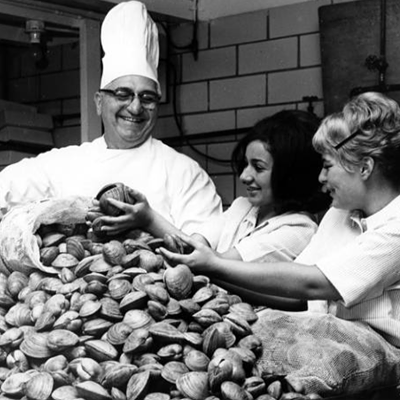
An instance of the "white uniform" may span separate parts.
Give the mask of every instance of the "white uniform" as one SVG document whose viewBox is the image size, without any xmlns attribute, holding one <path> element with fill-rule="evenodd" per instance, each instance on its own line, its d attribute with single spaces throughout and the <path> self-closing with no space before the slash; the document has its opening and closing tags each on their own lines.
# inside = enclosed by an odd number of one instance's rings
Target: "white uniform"
<svg viewBox="0 0 400 400">
<path fill-rule="evenodd" d="M 151 206 L 168 220 L 188 234 L 195 232 L 200 224 L 213 216 L 219 215 L 222 210 L 221 201 L 210 178 L 197 162 L 167 146 L 157 139 L 151 138 L 139 147 L 131 149 L 108 149 L 102 136 L 89 143 L 52 150 L 33 158 L 25 159 L 4 169 L 0 174 L 0 208 L 3 212 L 15 205 L 47 198 L 62 197 L 77 195 L 94 197 L 104 185 L 116 182 L 121 182 L 143 193 L 147 198 Z"/>
</svg>

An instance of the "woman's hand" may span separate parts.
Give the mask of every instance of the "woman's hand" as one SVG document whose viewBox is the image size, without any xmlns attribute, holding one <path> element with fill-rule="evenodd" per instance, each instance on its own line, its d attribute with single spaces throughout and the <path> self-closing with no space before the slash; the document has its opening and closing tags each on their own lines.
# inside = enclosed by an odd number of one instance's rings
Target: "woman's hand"
<svg viewBox="0 0 400 400">
<path fill-rule="evenodd" d="M 167 261 L 172 265 L 183 264 L 187 265 L 194 273 L 211 273 L 215 264 L 218 259 L 218 255 L 208 246 L 186 235 L 181 234 L 177 237 L 194 250 L 189 254 L 182 254 L 174 253 L 162 247 L 158 248 L 158 252 L 164 256 Z"/>
<path fill-rule="evenodd" d="M 105 216 L 100 218 L 102 225 L 101 231 L 111 235 L 117 235 L 122 233 L 125 231 L 133 229 L 141 229 L 146 230 L 147 226 L 151 223 L 153 211 L 148 202 L 146 197 L 142 193 L 130 188 L 129 189 L 129 195 L 135 203 L 133 204 L 125 203 L 115 199 L 109 198 L 106 200 L 112 205 L 121 210 L 123 214 L 119 216 Z"/>
</svg>

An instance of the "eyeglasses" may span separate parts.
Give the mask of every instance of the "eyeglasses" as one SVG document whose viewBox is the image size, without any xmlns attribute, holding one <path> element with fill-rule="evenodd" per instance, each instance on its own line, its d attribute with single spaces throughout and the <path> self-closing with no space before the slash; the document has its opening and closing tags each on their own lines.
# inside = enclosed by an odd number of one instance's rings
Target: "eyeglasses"
<svg viewBox="0 0 400 400">
<path fill-rule="evenodd" d="M 333 147 L 335 148 L 333 149 L 337 150 L 339 149 L 347 143 L 357 135 L 361 132 L 358 130 L 357 130 L 346 138 L 344 139 Z"/>
<path fill-rule="evenodd" d="M 138 98 L 141 104 L 145 109 L 150 110 L 155 109 L 160 100 L 160 96 L 156 93 L 151 91 L 146 91 L 139 93 L 134 92 L 128 88 L 118 88 L 114 90 L 108 89 L 100 89 L 99 91 L 110 95 L 116 99 L 120 103 L 125 105 L 129 105 L 133 101 L 135 97 L 139 97 Z"/>
</svg>

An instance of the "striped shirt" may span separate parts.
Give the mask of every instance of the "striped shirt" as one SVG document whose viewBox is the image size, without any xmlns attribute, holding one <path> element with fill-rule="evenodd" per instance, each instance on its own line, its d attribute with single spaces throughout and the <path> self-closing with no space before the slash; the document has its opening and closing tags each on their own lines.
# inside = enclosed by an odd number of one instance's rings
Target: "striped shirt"
<svg viewBox="0 0 400 400">
<path fill-rule="evenodd" d="M 315 264 L 324 274 L 340 294 L 343 300 L 336 302 L 333 307 L 329 307 L 331 313 L 335 307 L 336 316 L 347 320 L 362 321 L 368 324 L 395 346 L 400 347 L 400 195 L 379 211 L 364 219 L 356 216 L 350 212 L 333 208 L 329 210 L 321 222 L 320 226 L 309 247 L 300 255 L 296 261 L 308 264 Z"/>
</svg>

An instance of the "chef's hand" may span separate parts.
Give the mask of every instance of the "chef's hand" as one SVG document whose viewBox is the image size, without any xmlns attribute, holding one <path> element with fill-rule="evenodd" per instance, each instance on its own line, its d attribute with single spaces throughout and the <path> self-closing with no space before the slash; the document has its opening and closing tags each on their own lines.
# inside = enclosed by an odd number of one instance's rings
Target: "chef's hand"
<svg viewBox="0 0 400 400">
<path fill-rule="evenodd" d="M 185 244 L 194 250 L 188 254 L 180 254 L 172 252 L 162 247 L 158 248 L 157 251 L 164 256 L 168 263 L 172 265 L 183 264 L 187 265 L 194 273 L 208 273 L 212 272 L 214 261 L 218 259 L 217 253 L 208 246 L 186 235 L 179 235 L 179 239 L 183 241 Z"/>
<path fill-rule="evenodd" d="M 147 225 L 150 223 L 152 216 L 152 210 L 146 198 L 142 193 L 130 188 L 129 189 L 129 196 L 135 201 L 134 204 L 129 204 L 112 198 L 108 198 L 107 201 L 112 205 L 121 210 L 123 214 L 119 216 L 104 216 L 99 218 L 102 224 L 101 231 L 110 235 L 117 235 L 132 229 L 141 229 L 145 230 Z"/>
</svg>

